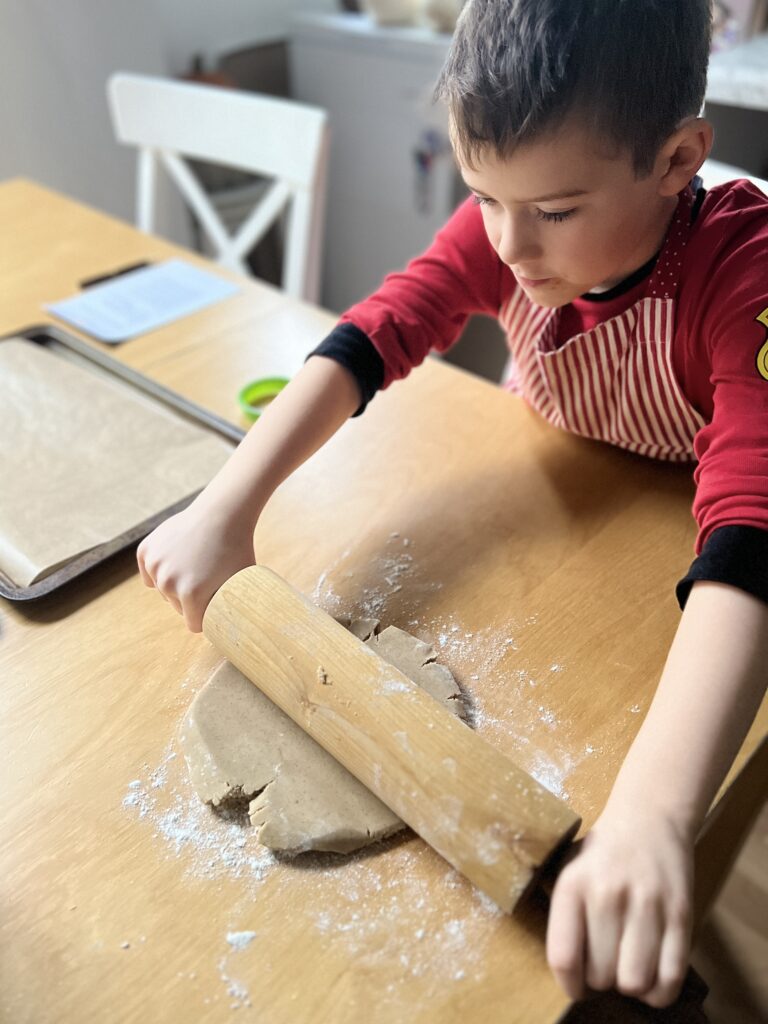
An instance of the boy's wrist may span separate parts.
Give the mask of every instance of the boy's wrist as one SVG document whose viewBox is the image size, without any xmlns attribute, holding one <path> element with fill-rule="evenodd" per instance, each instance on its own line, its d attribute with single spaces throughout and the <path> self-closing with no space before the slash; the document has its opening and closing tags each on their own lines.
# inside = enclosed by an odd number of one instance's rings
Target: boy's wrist
<svg viewBox="0 0 768 1024">
<path fill-rule="evenodd" d="M 652 710 L 641 728 L 620 769 L 605 805 L 602 815 L 616 822 L 640 819 L 669 823 L 679 835 L 693 842 L 698 833 L 706 808 L 701 802 L 707 798 L 703 794 L 698 780 L 686 772 L 686 764 L 678 759 L 676 751 L 665 750 L 664 737 L 658 737 Z"/>
<path fill-rule="evenodd" d="M 216 487 L 214 481 L 196 497 L 193 504 L 196 511 L 227 526 L 252 531 L 254 530 L 267 499 L 261 499 L 257 496 L 236 494 Z"/>
<path fill-rule="evenodd" d="M 604 824 L 621 829 L 629 823 L 634 827 L 641 821 L 652 826 L 657 822 L 659 826 L 672 828 L 682 841 L 693 844 L 701 824 L 697 815 L 692 807 L 674 803 L 665 797 L 661 799 L 646 787 L 640 792 L 627 791 L 617 784 L 612 791 L 599 819 Z"/>
</svg>

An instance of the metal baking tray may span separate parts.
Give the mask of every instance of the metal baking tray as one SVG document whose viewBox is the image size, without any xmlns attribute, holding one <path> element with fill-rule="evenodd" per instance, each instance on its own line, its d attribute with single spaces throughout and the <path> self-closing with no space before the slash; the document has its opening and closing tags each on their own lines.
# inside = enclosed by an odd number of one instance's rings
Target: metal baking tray
<svg viewBox="0 0 768 1024">
<path fill-rule="evenodd" d="M 105 373 L 116 378 L 159 403 L 171 408 L 176 414 L 237 444 L 245 434 L 244 430 L 121 363 L 56 326 L 46 324 L 27 328 L 0 338 L 0 343 L 11 338 L 23 338 L 43 346 L 69 360 L 85 364 L 92 372 Z M 189 505 L 200 492 L 199 489 L 114 538 L 83 553 L 38 581 L 25 587 L 18 586 L 0 570 L 0 596 L 16 601 L 32 600 L 52 593 L 124 549 L 139 541 L 164 520 Z"/>
</svg>

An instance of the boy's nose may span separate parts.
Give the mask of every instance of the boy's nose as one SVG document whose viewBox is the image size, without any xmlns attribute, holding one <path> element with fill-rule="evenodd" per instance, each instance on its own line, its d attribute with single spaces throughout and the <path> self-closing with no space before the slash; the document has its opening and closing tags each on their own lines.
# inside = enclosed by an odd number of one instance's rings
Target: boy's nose
<svg viewBox="0 0 768 1024">
<path fill-rule="evenodd" d="M 502 223 L 498 240 L 497 251 L 499 257 L 506 265 L 511 266 L 529 263 L 540 255 L 541 250 L 533 232 L 519 221 L 507 216 Z"/>
</svg>

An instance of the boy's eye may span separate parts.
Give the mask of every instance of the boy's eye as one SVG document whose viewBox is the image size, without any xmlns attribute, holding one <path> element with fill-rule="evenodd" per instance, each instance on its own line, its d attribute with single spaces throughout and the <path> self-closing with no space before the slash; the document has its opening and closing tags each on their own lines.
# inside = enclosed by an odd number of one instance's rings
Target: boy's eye
<svg viewBox="0 0 768 1024">
<path fill-rule="evenodd" d="M 576 208 L 563 211 L 546 211 L 536 208 L 535 213 L 537 219 L 552 223 L 561 223 L 573 215 L 577 212 Z M 471 197 L 474 204 L 480 206 L 492 206 L 496 205 L 496 201 L 488 197 L 472 193 Z"/>
<path fill-rule="evenodd" d="M 537 208 L 536 213 L 537 218 L 548 222 L 559 223 L 571 217 L 577 210 L 573 209 L 563 211 L 554 211 L 550 212 L 541 210 Z"/>
</svg>

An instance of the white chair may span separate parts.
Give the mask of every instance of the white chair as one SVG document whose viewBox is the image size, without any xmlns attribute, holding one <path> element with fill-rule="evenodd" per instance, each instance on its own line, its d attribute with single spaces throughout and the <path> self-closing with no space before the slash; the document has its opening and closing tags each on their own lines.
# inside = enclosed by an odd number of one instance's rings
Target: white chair
<svg viewBox="0 0 768 1024">
<path fill-rule="evenodd" d="M 288 206 L 282 286 L 289 295 L 313 302 L 319 300 L 320 262 L 328 149 L 327 113 L 323 110 L 286 100 L 224 88 L 119 72 L 109 77 L 108 98 L 116 137 L 121 143 L 139 146 L 136 223 L 141 230 L 152 231 L 155 220 L 155 194 L 157 167 L 161 163 L 177 186 L 214 247 L 217 260 L 222 266 L 245 273 L 250 272 L 244 258 Z M 183 157 L 225 165 L 272 179 L 257 205 L 231 237 L 211 201 Z"/>
<path fill-rule="evenodd" d="M 754 184 L 764 193 L 768 196 L 768 182 L 738 167 L 708 158 L 698 172 L 702 179 L 706 189 L 735 179 L 746 178 Z"/>
</svg>

